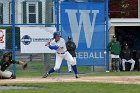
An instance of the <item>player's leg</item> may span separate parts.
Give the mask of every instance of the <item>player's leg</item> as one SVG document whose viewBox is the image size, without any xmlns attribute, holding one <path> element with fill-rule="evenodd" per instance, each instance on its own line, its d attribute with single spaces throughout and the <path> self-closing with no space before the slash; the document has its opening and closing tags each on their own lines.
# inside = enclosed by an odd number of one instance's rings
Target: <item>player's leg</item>
<svg viewBox="0 0 140 93">
<path fill-rule="evenodd" d="M 69 61 L 67 61 L 68 68 L 68 72 L 71 72 L 72 70 L 72 69 L 71 65 Z"/>
<path fill-rule="evenodd" d="M 114 54 L 112 54 L 110 55 L 111 61 L 111 69 L 114 73 L 115 70 L 114 65 L 114 58 L 115 58 Z"/>
<path fill-rule="evenodd" d="M 75 64 L 77 64 L 76 57 L 73 57 L 73 58 L 75 62 Z"/>
<path fill-rule="evenodd" d="M 69 52 L 67 52 L 66 51 L 65 56 L 64 58 L 68 61 L 69 61 L 72 66 L 73 71 L 74 71 L 76 79 L 77 78 L 79 78 L 78 73 L 77 67 L 76 63 L 73 58 Z"/>
<path fill-rule="evenodd" d="M 16 79 L 16 75 L 14 74 L 12 74 L 11 77 L 11 79 Z"/>
<path fill-rule="evenodd" d="M 134 69 L 135 61 L 132 59 L 127 62 L 132 63 L 130 70 L 131 71 Z"/>
<path fill-rule="evenodd" d="M 72 70 L 72 66 L 69 61 L 67 61 L 68 69 L 69 72 L 73 71 Z M 73 58 L 76 63 L 76 57 L 73 57 Z"/>
<path fill-rule="evenodd" d="M 115 72 L 116 71 L 116 67 L 115 62 L 116 61 L 115 58 L 112 58 L 112 71 Z"/>
<path fill-rule="evenodd" d="M 54 69 L 55 71 L 59 70 L 62 63 L 62 61 L 64 57 L 62 56 L 60 55 L 62 54 L 58 54 L 57 53 L 56 58 Z"/>
<path fill-rule="evenodd" d="M 2 79 L 2 71 L 0 71 L 0 79 Z"/>
<path fill-rule="evenodd" d="M 76 67 L 76 70 L 77 68 L 77 64 L 76 57 L 73 57 L 75 63 L 74 63 Z M 79 78 L 79 76 L 75 77 L 78 78 Z M 78 71 L 79 70 L 77 70 L 77 71 Z"/>
<path fill-rule="evenodd" d="M 125 64 L 126 60 L 124 59 L 122 59 L 122 63 L 123 71 L 125 71 Z"/>
<path fill-rule="evenodd" d="M 3 71 L 2 73 L 1 71 L 2 79 L 11 79 L 9 78 L 14 79 L 16 79 L 11 76 L 13 75 L 12 72 L 8 71 Z"/>
<path fill-rule="evenodd" d="M 45 78 L 50 74 L 56 71 L 60 68 L 62 61 L 63 57 L 62 57 L 58 54 L 56 54 L 55 66 L 50 69 L 42 78 Z"/>
<path fill-rule="evenodd" d="M 50 74 L 56 71 L 60 68 L 62 61 L 63 57 L 62 57 L 58 54 L 56 54 L 56 58 L 55 65 L 52 69 L 51 67 L 51 70 L 47 73 Z"/>
<path fill-rule="evenodd" d="M 117 60 L 118 59 L 114 58 L 114 64 L 115 72 L 117 72 Z"/>
<path fill-rule="evenodd" d="M 118 58 L 116 58 L 116 71 L 119 72 L 120 72 L 120 59 Z"/>
</svg>

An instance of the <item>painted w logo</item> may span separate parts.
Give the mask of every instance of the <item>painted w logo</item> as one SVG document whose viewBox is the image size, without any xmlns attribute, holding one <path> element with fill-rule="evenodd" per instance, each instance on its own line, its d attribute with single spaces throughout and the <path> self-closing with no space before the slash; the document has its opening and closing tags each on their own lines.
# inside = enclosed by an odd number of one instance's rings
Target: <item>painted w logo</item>
<svg viewBox="0 0 140 93">
<path fill-rule="evenodd" d="M 94 30 L 95 23 L 97 14 L 99 13 L 99 10 L 81 10 L 77 11 L 79 10 L 66 9 L 65 11 L 68 15 L 68 18 L 70 23 L 70 27 L 72 32 L 72 36 L 75 43 L 78 48 L 78 45 L 80 33 L 82 27 L 82 25 L 84 30 L 87 46 L 87 48 L 90 48 L 91 46 L 92 38 Z M 80 16 L 79 21 L 78 23 L 77 14 L 79 13 Z M 93 15 L 93 18 L 91 18 L 90 13 Z M 92 20 L 92 21 L 89 20 L 93 19 Z"/>
</svg>

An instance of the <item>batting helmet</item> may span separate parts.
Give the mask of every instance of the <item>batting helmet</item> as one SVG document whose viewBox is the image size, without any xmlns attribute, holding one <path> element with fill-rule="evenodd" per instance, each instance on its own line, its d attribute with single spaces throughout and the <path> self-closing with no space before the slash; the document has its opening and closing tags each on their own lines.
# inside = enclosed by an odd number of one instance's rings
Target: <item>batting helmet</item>
<svg viewBox="0 0 140 93">
<path fill-rule="evenodd" d="M 12 52 L 5 52 L 3 55 L 3 59 L 8 56 L 10 59 L 11 61 L 12 59 Z"/>
<path fill-rule="evenodd" d="M 124 46 L 128 46 L 127 42 L 126 44 L 125 42 Z"/>
<path fill-rule="evenodd" d="M 54 32 L 53 37 L 54 38 L 56 38 L 56 36 L 60 36 L 60 33 L 58 32 Z"/>
<path fill-rule="evenodd" d="M 116 38 L 116 35 L 113 35 L 113 38 Z"/>
<path fill-rule="evenodd" d="M 68 40 L 71 40 L 71 36 L 68 36 Z"/>
</svg>

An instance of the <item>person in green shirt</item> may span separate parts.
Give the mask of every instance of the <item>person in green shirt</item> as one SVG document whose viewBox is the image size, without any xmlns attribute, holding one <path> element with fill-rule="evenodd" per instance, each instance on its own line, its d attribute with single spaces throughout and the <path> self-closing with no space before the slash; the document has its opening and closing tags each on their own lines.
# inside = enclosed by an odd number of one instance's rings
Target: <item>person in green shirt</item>
<svg viewBox="0 0 140 93">
<path fill-rule="evenodd" d="M 119 57 L 121 50 L 121 46 L 119 41 L 117 41 L 115 34 L 113 37 L 113 40 L 109 43 L 108 48 L 109 46 L 109 50 L 111 53 L 111 59 L 112 63 L 111 61 L 112 65 L 111 63 L 112 67 L 112 71 L 117 72 L 121 71 L 120 70 L 119 67 L 120 69 L 120 57 Z"/>
<path fill-rule="evenodd" d="M 5 53 L 4 53 L 2 58 L 0 62 L 0 79 L 14 79 L 17 77 L 10 71 L 5 70 L 12 64 L 19 64 L 23 66 L 26 64 L 25 62 L 21 61 L 12 60 L 12 53 L 11 52 L 7 52 Z"/>
</svg>

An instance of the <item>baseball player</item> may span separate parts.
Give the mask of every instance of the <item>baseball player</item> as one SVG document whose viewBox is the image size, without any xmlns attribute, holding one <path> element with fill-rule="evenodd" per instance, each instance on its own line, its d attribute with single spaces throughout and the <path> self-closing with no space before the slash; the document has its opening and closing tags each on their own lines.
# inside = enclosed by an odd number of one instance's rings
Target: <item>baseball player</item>
<svg viewBox="0 0 140 93">
<path fill-rule="evenodd" d="M 66 46 L 65 41 L 64 39 L 60 37 L 60 33 L 58 32 L 54 32 L 53 37 L 54 39 L 50 42 L 49 42 L 45 45 L 47 46 L 51 49 L 56 50 L 56 57 L 55 66 L 48 71 L 43 77 L 44 78 L 45 78 L 50 74 L 58 70 L 60 67 L 63 59 L 67 60 L 72 66 L 73 70 L 75 74 L 75 78 L 79 78 L 77 68 L 76 63 L 71 55 L 67 50 Z"/>
<path fill-rule="evenodd" d="M 125 71 L 125 63 L 127 62 L 132 63 L 130 70 L 131 72 L 134 68 L 135 62 L 135 60 L 133 60 L 133 55 L 132 51 L 128 48 L 128 44 L 126 43 L 123 50 L 121 51 L 121 55 L 122 61 L 123 71 Z"/>
<path fill-rule="evenodd" d="M 120 57 L 119 57 L 121 50 L 121 46 L 119 41 L 117 41 L 116 37 L 114 34 L 113 39 L 109 44 L 108 46 L 109 48 L 110 53 L 111 52 L 112 66 L 112 71 L 116 72 L 120 72 L 120 68 L 119 70 L 120 64 L 119 66 L 120 62 Z"/>
<path fill-rule="evenodd" d="M 76 62 L 76 55 L 75 51 L 76 47 L 75 43 L 73 42 L 71 37 L 69 35 L 68 40 L 66 43 L 66 46 L 68 51 L 72 56 L 75 62 Z M 68 72 L 71 72 L 72 70 L 72 68 L 70 62 L 67 61 L 68 68 Z"/>
<path fill-rule="evenodd" d="M 27 63 L 26 63 L 22 61 L 18 61 L 12 60 L 12 53 L 10 52 L 6 52 L 3 56 L 0 62 L 0 79 L 15 79 L 16 77 L 12 72 L 5 70 L 12 64 L 18 64 L 22 65 L 22 66 L 24 70 L 27 66 Z"/>
</svg>

